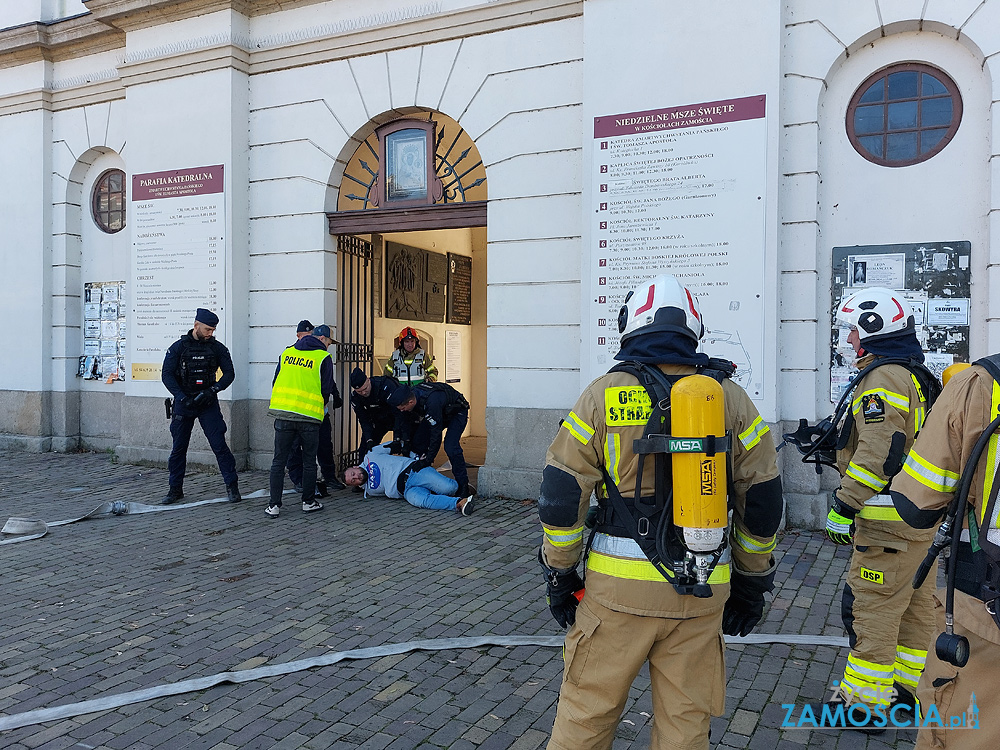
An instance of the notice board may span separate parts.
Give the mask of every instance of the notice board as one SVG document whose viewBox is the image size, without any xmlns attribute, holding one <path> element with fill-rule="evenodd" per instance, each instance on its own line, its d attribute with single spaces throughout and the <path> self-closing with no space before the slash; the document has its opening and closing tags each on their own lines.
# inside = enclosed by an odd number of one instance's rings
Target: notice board
<svg viewBox="0 0 1000 750">
<path fill-rule="evenodd" d="M 850 379 L 856 372 L 854 350 L 847 342 L 848 328 L 836 320 L 836 312 L 845 297 L 865 287 L 879 286 L 901 292 L 913 308 L 918 339 L 925 353 L 927 367 L 939 377 L 952 362 L 969 362 L 971 269 L 971 245 L 970 241 L 955 241 L 837 247 L 833 248 L 831 324 L 831 402 L 836 403 Z"/>
</svg>

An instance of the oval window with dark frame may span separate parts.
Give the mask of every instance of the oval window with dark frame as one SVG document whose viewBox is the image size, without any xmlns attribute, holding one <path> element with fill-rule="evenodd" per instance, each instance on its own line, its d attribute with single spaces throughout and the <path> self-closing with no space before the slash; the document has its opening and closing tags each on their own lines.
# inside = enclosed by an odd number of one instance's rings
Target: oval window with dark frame
<svg viewBox="0 0 1000 750">
<path fill-rule="evenodd" d="M 921 163 L 943 150 L 957 132 L 962 117 L 962 100 L 957 86 L 947 74 L 931 65 L 916 63 L 901 63 L 879 70 L 863 82 L 852 97 L 847 113 L 846 126 L 848 137 L 854 147 L 865 159 L 882 166 L 901 167 Z"/>
<path fill-rule="evenodd" d="M 118 169 L 110 169 L 101 174 L 94 186 L 92 196 L 92 213 L 94 221 L 101 230 L 110 234 L 117 233 L 126 227 L 126 204 L 125 175 L 123 171 Z"/>
</svg>

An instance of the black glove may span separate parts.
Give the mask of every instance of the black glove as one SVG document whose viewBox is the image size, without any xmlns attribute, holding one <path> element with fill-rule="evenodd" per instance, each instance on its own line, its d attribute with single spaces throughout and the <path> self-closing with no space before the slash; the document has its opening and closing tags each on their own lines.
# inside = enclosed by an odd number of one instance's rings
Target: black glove
<svg viewBox="0 0 1000 750">
<path fill-rule="evenodd" d="M 562 628 L 567 628 L 575 623 L 575 611 L 579 603 L 575 594 L 584 589 L 584 582 L 574 568 L 566 570 L 560 570 L 548 567 L 543 561 L 541 549 L 539 549 L 538 556 L 539 562 L 545 572 L 547 590 L 546 595 L 546 601 L 555 620 Z"/>
<path fill-rule="evenodd" d="M 404 442 L 398 439 L 390 442 L 388 446 L 391 455 L 403 455 L 408 452 L 404 448 Z"/>
<path fill-rule="evenodd" d="M 417 472 L 432 465 L 432 461 L 425 457 L 413 461 L 410 465 L 412 472 Z"/>
<path fill-rule="evenodd" d="M 731 567 L 731 592 L 724 609 L 722 624 L 723 633 L 732 636 L 747 636 L 762 618 L 764 607 L 764 593 L 773 590 L 774 565 L 769 573 L 761 575 L 749 575 L 738 571 L 735 567 Z"/>
<path fill-rule="evenodd" d="M 208 390 L 202 390 L 193 396 L 192 403 L 195 407 L 200 408 L 208 405 L 214 396 L 214 393 Z"/>
</svg>

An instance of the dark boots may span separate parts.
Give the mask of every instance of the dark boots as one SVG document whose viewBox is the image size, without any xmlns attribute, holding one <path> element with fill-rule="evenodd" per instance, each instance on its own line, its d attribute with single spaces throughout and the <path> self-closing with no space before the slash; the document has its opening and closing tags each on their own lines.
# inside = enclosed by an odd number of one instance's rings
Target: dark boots
<svg viewBox="0 0 1000 750">
<path fill-rule="evenodd" d="M 228 502 L 233 503 L 241 501 L 242 497 L 238 488 L 238 481 L 234 481 L 231 483 L 226 485 Z"/>
<path fill-rule="evenodd" d="M 168 493 L 160 502 L 161 505 L 168 505 L 181 500 L 184 496 L 183 489 L 179 485 L 178 487 L 170 486 Z"/>
</svg>

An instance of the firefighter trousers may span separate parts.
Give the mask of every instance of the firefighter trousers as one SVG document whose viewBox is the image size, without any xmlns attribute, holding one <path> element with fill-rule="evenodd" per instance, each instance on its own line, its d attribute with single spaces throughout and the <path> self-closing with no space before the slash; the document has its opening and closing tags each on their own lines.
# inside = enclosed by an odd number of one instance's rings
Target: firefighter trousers
<svg viewBox="0 0 1000 750">
<path fill-rule="evenodd" d="M 869 703 L 887 703 L 894 681 L 914 693 L 934 628 L 933 591 L 937 567 L 936 560 L 922 587 L 914 591 L 911 579 L 928 551 L 922 542 L 899 544 L 900 549 L 878 546 L 857 545 L 853 553 L 842 598 L 843 623 L 848 632 L 851 651 L 842 684 L 845 688 L 861 692 L 855 697 Z M 881 700 L 874 699 L 874 691 L 883 696 Z"/>
<path fill-rule="evenodd" d="M 654 750 L 708 750 L 710 717 L 724 712 L 725 684 L 724 640 L 721 631 L 722 609 L 708 615 L 687 619 L 672 619 L 637 615 L 611 610 L 585 596 L 577 609 L 576 621 L 567 634 L 564 649 L 564 672 L 555 722 L 548 750 L 606 750 L 611 747 L 633 681 L 645 662 L 649 662 L 653 702 L 653 723 L 650 746 Z"/>
<path fill-rule="evenodd" d="M 960 592 L 956 592 L 954 633 L 967 637 L 970 647 L 969 662 L 961 669 L 937 659 L 932 642 L 926 668 L 921 677 L 917 693 L 922 713 L 915 750 L 994 750 L 1000 741 L 1000 693 L 996 690 L 997 676 L 1000 672 L 1000 631 L 981 602 Z M 945 593 L 940 589 L 934 598 L 936 621 L 935 638 L 945 630 L 944 605 Z"/>
</svg>

